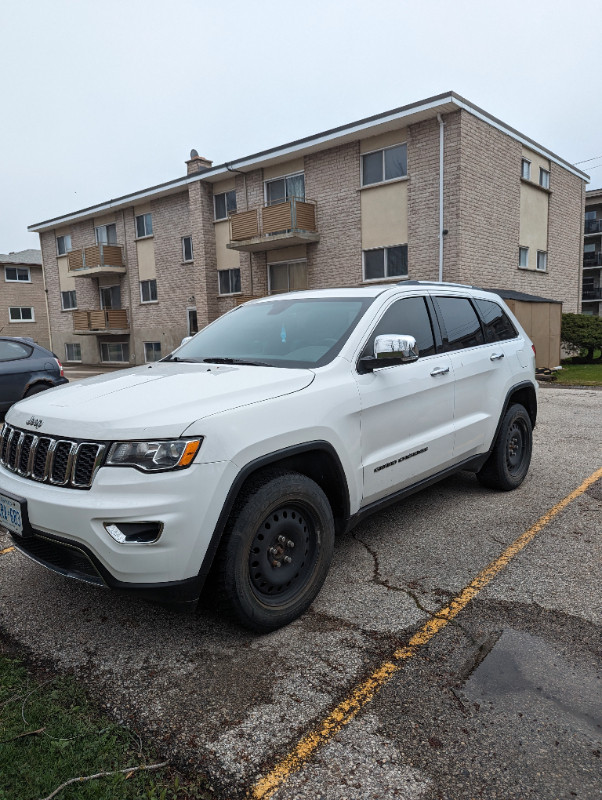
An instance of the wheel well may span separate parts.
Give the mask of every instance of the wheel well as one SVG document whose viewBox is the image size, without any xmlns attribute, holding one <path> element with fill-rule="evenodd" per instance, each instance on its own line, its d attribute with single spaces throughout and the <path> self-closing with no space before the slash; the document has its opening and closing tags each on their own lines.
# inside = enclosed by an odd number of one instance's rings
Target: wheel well
<svg viewBox="0 0 602 800">
<path fill-rule="evenodd" d="M 535 389 L 531 386 L 524 386 L 515 390 L 508 398 L 507 408 L 514 403 L 520 403 L 527 411 L 531 421 L 532 427 L 535 427 L 537 415 L 537 401 Z"/>
<path fill-rule="evenodd" d="M 301 473 L 316 482 L 327 496 L 332 509 L 336 532 L 340 533 L 345 529 L 349 515 L 349 502 L 347 484 L 342 468 L 333 455 L 326 450 L 315 449 L 284 456 L 260 467 L 247 476 L 238 493 L 239 496 L 249 482 L 257 480 L 261 473 L 271 471 L 275 468 L 282 470 Z"/>
<path fill-rule="evenodd" d="M 23 396 L 27 395 L 27 392 L 34 388 L 39 386 L 43 386 L 47 389 L 48 388 L 52 388 L 53 385 L 52 382 L 44 379 L 36 379 L 27 385 L 24 391 Z"/>
</svg>

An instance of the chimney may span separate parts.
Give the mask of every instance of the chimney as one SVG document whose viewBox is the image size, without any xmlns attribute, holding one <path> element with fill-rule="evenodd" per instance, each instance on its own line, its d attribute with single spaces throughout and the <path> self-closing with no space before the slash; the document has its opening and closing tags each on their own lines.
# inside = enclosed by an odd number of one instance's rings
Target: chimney
<svg viewBox="0 0 602 800">
<path fill-rule="evenodd" d="M 194 148 L 190 154 L 190 159 L 186 161 L 187 169 L 187 174 L 190 174 L 207 170 L 212 166 L 212 161 L 200 156 Z"/>
</svg>

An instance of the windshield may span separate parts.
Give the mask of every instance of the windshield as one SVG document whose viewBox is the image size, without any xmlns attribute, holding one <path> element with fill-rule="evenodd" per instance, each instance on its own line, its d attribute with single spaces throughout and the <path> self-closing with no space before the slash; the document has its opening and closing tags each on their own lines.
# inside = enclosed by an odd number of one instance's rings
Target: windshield
<svg viewBox="0 0 602 800">
<path fill-rule="evenodd" d="M 164 360 L 193 361 L 213 361 L 219 363 L 242 363 L 280 367 L 310 368 L 322 366 L 334 358 L 365 311 L 374 299 L 373 297 L 276 299 L 242 306 L 223 316 L 197 334 L 194 338 Z"/>
</svg>

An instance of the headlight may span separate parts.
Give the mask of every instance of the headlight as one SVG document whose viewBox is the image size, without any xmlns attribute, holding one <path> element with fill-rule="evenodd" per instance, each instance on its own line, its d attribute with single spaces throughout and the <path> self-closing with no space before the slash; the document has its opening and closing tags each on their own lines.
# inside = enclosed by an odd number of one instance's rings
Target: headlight
<svg viewBox="0 0 602 800">
<path fill-rule="evenodd" d="M 192 462 L 198 451 L 202 442 L 202 437 L 195 439 L 182 439 L 167 441 L 119 442 L 112 445 L 106 461 L 106 465 L 113 466 L 131 466 L 147 472 L 154 472 L 188 467 Z"/>
</svg>

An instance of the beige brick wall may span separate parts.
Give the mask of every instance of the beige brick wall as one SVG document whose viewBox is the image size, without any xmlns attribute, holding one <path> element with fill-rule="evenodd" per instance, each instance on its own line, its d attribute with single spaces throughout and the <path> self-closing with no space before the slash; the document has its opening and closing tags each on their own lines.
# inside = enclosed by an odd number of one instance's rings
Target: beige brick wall
<svg viewBox="0 0 602 800">
<path fill-rule="evenodd" d="M 41 266 L 21 265 L 11 263 L 6 266 L 11 267 L 23 266 L 29 268 L 31 282 L 6 282 L 5 277 L 5 265 L 0 263 L 0 335 L 29 337 L 42 346 L 49 347 L 49 335 L 42 270 Z M 32 307 L 34 311 L 34 322 L 10 322 L 9 307 L 17 307 Z"/>
<path fill-rule="evenodd" d="M 423 280 L 437 280 L 438 273 L 439 243 L 439 129 L 437 120 L 428 120 L 409 127 L 408 150 L 408 271 L 410 279 Z"/>
<path fill-rule="evenodd" d="M 551 191 L 549 209 L 548 256 L 549 288 L 545 295 L 563 302 L 563 312 L 578 313 L 581 309 L 581 302 L 585 185 L 583 181 L 553 162 L 551 166 L 550 185 Z"/>
</svg>

